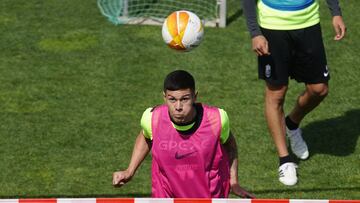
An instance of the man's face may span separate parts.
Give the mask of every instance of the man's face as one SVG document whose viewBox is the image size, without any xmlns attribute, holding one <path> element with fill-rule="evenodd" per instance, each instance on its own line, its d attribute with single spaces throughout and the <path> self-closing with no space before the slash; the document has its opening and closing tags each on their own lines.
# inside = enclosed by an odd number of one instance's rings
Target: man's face
<svg viewBox="0 0 360 203">
<path fill-rule="evenodd" d="M 167 89 L 164 93 L 164 97 L 165 103 L 168 107 L 169 111 L 169 113 L 173 121 L 178 124 L 188 123 L 189 122 L 194 118 L 196 113 L 195 110 L 194 104 L 196 100 L 196 96 L 195 92 L 188 88 L 189 89 L 183 89 L 174 91 L 168 90 Z"/>
</svg>

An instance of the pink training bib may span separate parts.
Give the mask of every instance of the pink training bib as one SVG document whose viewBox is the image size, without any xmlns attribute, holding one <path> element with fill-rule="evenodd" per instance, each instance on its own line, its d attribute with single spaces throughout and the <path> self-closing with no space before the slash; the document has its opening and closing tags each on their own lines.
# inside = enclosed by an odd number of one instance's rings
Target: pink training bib
<svg viewBox="0 0 360 203">
<path fill-rule="evenodd" d="M 182 135 L 174 128 L 171 122 L 167 106 L 162 105 L 155 108 L 152 114 L 152 131 L 153 135 L 152 154 L 152 196 L 158 198 L 223 198 L 228 197 L 230 188 L 229 161 L 224 148 L 220 143 L 221 127 L 221 120 L 218 108 L 203 105 L 203 117 L 200 125 L 194 133 L 189 135 Z"/>
</svg>

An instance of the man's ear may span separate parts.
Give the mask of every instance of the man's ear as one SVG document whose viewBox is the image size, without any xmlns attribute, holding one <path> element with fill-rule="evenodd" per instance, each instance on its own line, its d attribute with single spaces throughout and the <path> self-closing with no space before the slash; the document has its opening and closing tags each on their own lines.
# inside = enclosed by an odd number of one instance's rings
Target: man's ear
<svg viewBox="0 0 360 203">
<path fill-rule="evenodd" d="M 196 102 L 198 93 L 198 91 L 196 91 L 194 97 L 194 102 Z"/>
<path fill-rule="evenodd" d="M 163 90 L 163 97 L 165 103 L 166 101 L 166 94 Z"/>
</svg>

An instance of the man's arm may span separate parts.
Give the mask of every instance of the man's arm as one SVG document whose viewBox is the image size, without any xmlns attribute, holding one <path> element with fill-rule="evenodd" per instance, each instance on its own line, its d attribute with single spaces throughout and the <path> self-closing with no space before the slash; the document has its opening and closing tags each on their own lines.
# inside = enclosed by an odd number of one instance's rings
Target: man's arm
<svg viewBox="0 0 360 203">
<path fill-rule="evenodd" d="M 339 5 L 339 4 L 338 0 L 326 0 L 327 2 L 327 4 L 331 12 L 331 15 L 334 16 L 342 16 L 341 9 Z"/>
<path fill-rule="evenodd" d="M 335 33 L 335 35 L 334 40 L 338 41 L 344 38 L 345 37 L 346 29 L 345 23 L 343 21 L 342 16 L 333 16 L 332 22 Z"/>
<path fill-rule="evenodd" d="M 243 0 L 242 3 L 244 14 L 246 18 L 247 25 L 251 38 L 254 38 L 255 36 L 262 35 L 259 25 L 257 21 L 256 6 L 256 0 Z"/>
<path fill-rule="evenodd" d="M 338 41 L 345 37 L 346 29 L 345 23 L 343 22 L 341 9 L 339 5 L 339 1 L 337 0 L 327 0 L 327 4 L 330 10 L 332 17 L 333 15 L 332 22 L 335 33 L 335 35 L 334 40 Z"/>
<path fill-rule="evenodd" d="M 135 142 L 131 158 L 129 165 L 127 169 L 123 171 L 117 171 L 113 173 L 113 185 L 119 187 L 131 180 L 137 169 L 145 158 L 146 156 L 149 152 L 151 148 L 151 141 L 146 139 L 144 136 L 142 129 Z"/>
<path fill-rule="evenodd" d="M 244 14 L 246 18 L 248 30 L 252 39 L 252 50 L 259 56 L 267 55 L 271 54 L 269 52 L 268 43 L 266 39 L 262 34 L 260 28 L 260 27 L 257 21 L 256 6 L 256 0 L 244 0 L 242 1 L 243 5 L 243 8 Z"/>
<path fill-rule="evenodd" d="M 224 145 L 224 147 L 228 155 L 230 163 L 230 184 L 232 192 L 236 195 L 241 197 L 248 198 L 255 198 L 255 196 L 247 191 L 239 185 L 238 180 L 238 156 L 236 140 L 235 139 L 231 132 L 230 133 L 229 137 L 227 141 Z"/>
</svg>

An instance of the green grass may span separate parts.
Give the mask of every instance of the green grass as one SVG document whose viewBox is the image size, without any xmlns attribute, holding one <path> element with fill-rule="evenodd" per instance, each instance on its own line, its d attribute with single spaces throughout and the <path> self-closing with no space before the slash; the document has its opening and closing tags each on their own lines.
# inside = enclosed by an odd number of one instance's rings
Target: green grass
<svg viewBox="0 0 360 203">
<path fill-rule="evenodd" d="M 139 122 L 142 113 L 146 108 L 162 102 L 161 94 L 162 80 L 167 73 L 178 68 L 189 70 L 197 80 L 200 101 L 224 108 L 228 112 L 239 146 L 239 171 L 241 184 L 260 198 L 279 198 L 360 199 L 360 87 L 358 83 L 360 76 L 359 42 L 360 26 L 357 0 L 341 1 L 349 35 L 341 42 L 334 42 L 329 12 L 324 1 L 321 1 L 321 12 L 324 40 L 332 76 L 329 95 L 323 103 L 305 119 L 302 125 L 311 153 L 310 159 L 299 163 L 299 183 L 293 187 L 283 186 L 277 179 L 277 168 L 278 162 L 275 148 L 268 133 L 263 115 L 263 82 L 257 79 L 256 57 L 251 51 L 249 37 L 238 1 L 230 0 L 228 5 L 231 22 L 226 29 L 206 28 L 205 38 L 201 46 L 188 53 L 175 52 L 166 47 L 162 40 L 160 26 L 114 26 L 101 16 L 95 1 L 71 0 L 2 0 L 0 4 L 0 162 L 0 198 L 35 197 L 136 197 L 149 196 L 151 191 L 150 178 L 150 156 L 146 159 L 131 183 L 120 189 L 113 188 L 111 182 L 113 170 L 127 168 L 135 138 L 140 129 Z M 303 89 L 303 85 L 292 82 L 287 96 L 286 111 L 290 110 L 297 96 Z"/>
</svg>

